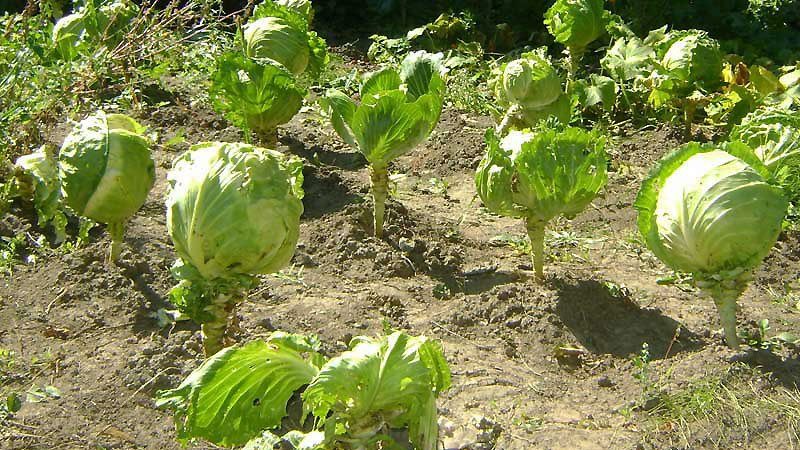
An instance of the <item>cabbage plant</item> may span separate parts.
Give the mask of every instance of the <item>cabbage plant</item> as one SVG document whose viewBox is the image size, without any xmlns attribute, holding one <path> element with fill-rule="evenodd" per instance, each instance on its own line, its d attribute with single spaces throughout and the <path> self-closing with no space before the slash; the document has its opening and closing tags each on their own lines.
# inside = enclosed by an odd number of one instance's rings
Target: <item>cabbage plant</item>
<svg viewBox="0 0 800 450">
<path fill-rule="evenodd" d="M 320 353 L 320 342 L 314 337 L 275 332 L 266 339 L 224 349 L 209 359 L 187 377 L 178 388 L 157 393 L 156 406 L 173 410 L 179 439 L 184 442 L 194 438 L 202 438 L 220 446 L 235 446 L 247 444 L 246 448 L 272 448 L 284 441 L 294 448 L 307 450 L 401 448 L 388 434 L 391 429 L 407 428 L 409 440 L 416 450 L 434 450 L 438 449 L 437 396 L 450 387 L 450 372 L 439 343 L 422 336 L 416 337 L 400 332 L 374 338 L 358 336 L 351 341 L 349 350 L 329 360 Z M 293 429 L 280 438 L 271 432 L 286 422 L 288 401 L 300 392 L 303 404 L 303 417 L 291 417 L 297 423 L 303 423 L 307 414 L 314 416 L 313 429 L 308 432 Z"/>
<path fill-rule="evenodd" d="M 15 164 L 17 171 L 15 184 L 17 192 L 21 197 L 32 198 L 38 217 L 38 224 L 41 228 L 49 223 L 53 226 L 55 237 L 55 243 L 59 244 L 65 240 L 67 219 L 62 209 L 60 181 L 58 175 L 58 164 L 49 146 L 43 145 L 40 149 L 33 153 L 19 157 Z"/>
<path fill-rule="evenodd" d="M 660 260 L 675 270 L 690 274 L 694 283 L 704 295 L 711 296 L 718 310 L 728 346 L 738 348 L 738 339 L 736 333 L 736 302 L 752 278 L 752 272 L 769 252 L 776 240 L 781 229 L 781 223 L 787 209 L 787 202 L 781 189 L 768 183 L 764 177 L 769 173 L 748 147 L 740 143 L 733 143 L 722 146 L 688 143 L 663 158 L 651 171 L 643 183 L 635 203 L 638 214 L 638 227 L 647 245 Z"/>
<path fill-rule="evenodd" d="M 570 79 L 574 78 L 579 62 L 586 50 L 587 46 L 605 33 L 605 28 L 609 21 L 609 14 L 603 7 L 603 0 L 557 0 L 545 13 L 544 23 L 556 42 L 563 44 L 567 48 L 570 65 Z"/>
<path fill-rule="evenodd" d="M 79 215 L 106 225 L 111 238 L 109 261 L 116 261 L 120 254 L 126 223 L 144 203 L 155 180 L 155 166 L 150 153 L 150 143 L 144 136 L 145 128 L 128 116 L 120 114 L 109 114 L 99 111 L 75 125 L 64 141 L 59 154 L 58 165 L 61 193 L 64 203 Z"/>
<path fill-rule="evenodd" d="M 318 73 L 325 65 L 328 59 L 326 42 L 309 28 L 312 11 L 310 2 L 304 5 L 300 2 L 276 2 L 266 0 L 255 8 L 252 19 L 243 27 L 243 41 L 245 54 L 250 58 L 271 60 L 280 64 L 294 75 L 300 75 L 308 68 L 312 74 Z"/>
<path fill-rule="evenodd" d="M 376 237 L 381 237 L 383 228 L 385 203 L 388 197 L 388 164 L 394 159 L 406 153 L 427 139 L 438 122 L 442 107 L 445 85 L 442 76 L 444 70 L 441 64 L 442 55 L 420 51 L 409 53 L 402 62 L 399 69 L 387 68 L 374 72 L 364 78 L 360 91 L 360 104 L 338 90 L 331 88 L 320 102 L 326 111 L 336 132 L 346 143 L 360 151 L 370 164 L 370 172 L 374 205 L 374 232 Z"/>
<path fill-rule="evenodd" d="M 505 109 L 498 126 L 498 134 L 503 135 L 510 128 L 526 128 L 534 126 L 539 122 L 553 116 L 566 125 L 570 121 L 571 109 L 569 98 L 563 91 L 560 78 L 546 55 L 546 48 L 543 47 L 534 51 L 522 54 L 519 58 L 503 64 L 495 68 L 489 81 L 489 85 L 499 106 Z"/>
<path fill-rule="evenodd" d="M 173 276 L 180 281 L 170 292 L 170 298 L 180 311 L 201 324 L 205 353 L 210 356 L 222 348 L 230 317 L 234 317 L 236 304 L 244 299 L 246 291 L 257 283 L 256 275 L 276 272 L 288 263 L 293 255 L 298 239 L 300 217 L 303 211 L 302 198 L 302 165 L 298 158 L 285 156 L 277 152 L 245 144 L 212 142 L 195 145 L 175 161 L 173 168 L 168 174 L 169 190 L 166 201 L 168 231 L 180 259 L 172 269 Z"/>
<path fill-rule="evenodd" d="M 533 267 L 537 278 L 543 280 L 544 246 L 545 228 L 550 221 L 560 215 L 571 218 L 581 212 L 595 197 L 607 182 L 607 157 L 604 149 L 605 139 L 599 134 L 572 127 L 560 129 L 549 128 L 546 124 L 533 131 L 512 131 L 501 140 L 492 130 L 488 130 L 485 136 L 487 152 L 477 169 L 475 179 L 477 192 L 486 208 L 497 214 L 524 219 L 531 243 Z"/>
<path fill-rule="evenodd" d="M 745 116 L 741 123 L 733 128 L 728 139 L 736 141 L 742 141 L 750 147 L 769 170 L 771 174 L 782 187 L 791 201 L 800 203 L 800 113 L 790 110 L 779 108 L 764 108 L 755 111 Z"/>
<path fill-rule="evenodd" d="M 219 56 L 209 92 L 214 107 L 221 112 L 235 125 L 245 130 L 245 135 L 249 140 L 249 131 L 253 131 L 262 137 L 268 145 L 277 143 L 277 127 L 289 121 L 301 109 L 306 90 L 300 86 L 292 75 L 279 64 L 256 62 L 237 52 L 230 52 Z"/>
<path fill-rule="evenodd" d="M 74 12 L 59 19 L 53 27 L 52 38 L 56 50 L 63 59 L 70 60 L 76 58 L 82 44 L 103 45 L 108 48 L 112 48 L 120 42 L 123 34 L 140 10 L 138 6 L 130 0 L 109 0 L 107 1 L 88 1 Z"/>
</svg>

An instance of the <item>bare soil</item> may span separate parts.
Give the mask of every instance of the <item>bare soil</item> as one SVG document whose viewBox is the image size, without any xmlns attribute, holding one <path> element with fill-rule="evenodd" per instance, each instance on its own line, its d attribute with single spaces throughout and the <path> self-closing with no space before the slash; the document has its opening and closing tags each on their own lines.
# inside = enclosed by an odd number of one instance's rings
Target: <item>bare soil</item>
<svg viewBox="0 0 800 450">
<path fill-rule="evenodd" d="M 440 401 L 446 449 L 606 449 L 798 448 L 800 355 L 795 347 L 733 353 L 724 346 L 714 304 L 682 284 L 658 285 L 655 280 L 672 274 L 645 249 L 638 237 L 632 202 L 649 165 L 681 142 L 680 134 L 668 128 L 633 131 L 611 145 L 612 171 L 604 194 L 576 219 L 553 222 L 547 241 L 546 282 L 532 281 L 529 256 L 502 242 L 523 242 L 523 223 L 490 214 L 475 197 L 473 173 L 484 151 L 482 138 L 492 120 L 447 108 L 431 139 L 390 167 L 396 183 L 388 209 L 385 239 L 372 238 L 366 160 L 342 143 L 313 109 L 302 113 L 280 131 L 281 149 L 305 158 L 305 205 L 300 242 L 292 265 L 279 276 L 265 276 L 240 309 L 241 341 L 262 337 L 276 330 L 320 335 L 331 353 L 343 350 L 352 336 L 377 334 L 388 325 L 441 339 L 453 374 L 453 386 Z M 160 145 L 155 152 L 158 179 L 147 203 L 130 223 L 119 266 L 103 264 L 109 240 L 101 226 L 92 231 L 90 244 L 66 255 L 46 248 L 13 268 L 0 285 L 0 347 L 14 352 L 14 365 L 3 370 L 7 389 L 18 392 L 49 385 L 59 388 L 61 397 L 24 405 L 18 413 L 0 426 L 0 447 L 10 449 L 178 449 L 171 415 L 154 408 L 153 394 L 176 385 L 202 361 L 198 326 L 184 321 L 161 330 L 151 314 L 169 306 L 165 296 L 173 283 L 168 271 L 175 257 L 165 226 L 165 177 L 172 160 L 192 143 L 210 140 L 241 140 L 241 134 L 213 112 L 193 107 L 178 94 L 169 105 L 135 113 L 162 145 L 180 132 L 188 141 L 170 149 Z M 800 289 L 800 232 L 786 232 L 740 301 L 739 328 L 753 331 L 757 320 L 769 318 L 773 333 L 792 332 L 800 336 L 800 311 L 781 294 Z M 693 390 L 702 380 L 722 380 L 723 386 L 704 407 L 683 418 L 670 417 L 662 401 Z M 36 226 L 31 205 L 17 201 L 0 225 L 1 236 L 46 232 Z M 63 124 L 42 130 L 52 144 L 59 147 L 68 129 Z M 634 360 L 648 344 L 647 381 Z M 741 411 L 727 410 L 724 391 L 740 401 Z M 792 408 L 746 406 L 774 404 Z M 214 448 L 201 443 L 190 448 Z"/>
</svg>

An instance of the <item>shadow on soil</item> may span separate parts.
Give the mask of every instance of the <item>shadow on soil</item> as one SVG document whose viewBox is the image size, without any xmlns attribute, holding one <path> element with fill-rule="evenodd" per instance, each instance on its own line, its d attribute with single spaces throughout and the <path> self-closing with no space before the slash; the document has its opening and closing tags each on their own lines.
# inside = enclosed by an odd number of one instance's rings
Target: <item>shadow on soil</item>
<svg viewBox="0 0 800 450">
<path fill-rule="evenodd" d="M 281 143 L 288 146 L 291 153 L 312 161 L 331 166 L 348 171 L 352 171 L 361 169 L 367 166 L 367 160 L 358 152 L 339 152 L 327 150 L 318 145 L 306 146 L 306 144 L 295 137 L 291 135 L 285 135 L 280 138 Z"/>
<path fill-rule="evenodd" d="M 757 350 L 753 351 L 749 351 L 740 357 L 736 359 L 764 373 L 769 375 L 783 386 L 792 389 L 796 389 L 800 388 L 800 355 L 788 358 L 784 358 L 768 350 Z"/>
<path fill-rule="evenodd" d="M 356 202 L 360 198 L 350 191 L 341 178 L 338 173 L 313 166 L 306 165 L 303 171 L 304 183 L 303 181 L 304 196 L 303 200 L 304 208 L 303 216 L 307 218 L 317 218 L 342 209 L 349 204 Z"/>
<path fill-rule="evenodd" d="M 687 330 L 678 322 L 656 310 L 642 309 L 626 294 L 612 295 L 602 283 L 593 280 L 573 282 L 564 280 L 555 280 L 554 287 L 558 292 L 558 301 L 556 312 L 565 325 L 585 348 L 594 353 L 609 354 L 620 357 L 627 357 L 640 352 L 644 343 L 648 343 L 651 359 L 660 359 L 697 348 L 702 344 L 699 336 Z M 680 327 L 679 335 L 676 331 Z"/>
</svg>

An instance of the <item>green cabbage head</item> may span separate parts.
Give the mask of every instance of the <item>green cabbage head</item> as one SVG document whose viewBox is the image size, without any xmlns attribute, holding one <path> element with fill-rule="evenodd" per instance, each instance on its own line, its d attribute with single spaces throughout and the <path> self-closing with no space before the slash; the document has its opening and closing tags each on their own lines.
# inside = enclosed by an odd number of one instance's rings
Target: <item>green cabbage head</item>
<svg viewBox="0 0 800 450">
<path fill-rule="evenodd" d="M 215 108 L 224 114 L 228 120 L 245 130 L 251 130 L 263 135 L 268 141 L 275 142 L 277 138 L 277 127 L 289 121 L 301 108 L 306 91 L 298 85 L 294 77 L 280 65 L 272 63 L 260 63 L 252 60 L 237 52 L 229 52 L 220 56 L 212 79 L 209 95 Z"/>
<path fill-rule="evenodd" d="M 503 66 L 502 71 L 501 95 L 507 99 L 508 103 L 518 104 L 524 108 L 539 108 L 552 103 L 562 94 L 561 80 L 551 63 L 541 51 L 536 51 L 523 54 L 521 58 L 511 61 Z"/>
<path fill-rule="evenodd" d="M 800 203 L 800 114 L 795 111 L 779 108 L 763 108 L 750 113 L 741 122 L 732 129 L 729 139 L 735 141 L 742 141 L 750 147 L 764 164 L 792 202 Z"/>
<path fill-rule="evenodd" d="M 606 25 L 608 21 L 608 13 L 603 7 L 603 0 L 557 0 L 545 13 L 544 22 L 550 34 L 554 36 L 556 41 L 566 46 L 572 53 L 581 54 L 589 44 L 604 34 Z"/>
<path fill-rule="evenodd" d="M 693 30 L 671 32 L 666 39 L 666 45 L 661 46 L 666 49 L 661 59 L 661 65 L 673 76 L 679 80 L 689 83 L 699 83 L 702 88 L 714 88 L 720 83 L 723 64 L 723 56 L 717 41 L 710 37 L 705 31 Z"/>
<path fill-rule="evenodd" d="M 561 129 L 548 127 L 546 123 L 533 132 L 513 130 L 500 140 L 492 129 L 486 132 L 487 153 L 477 168 L 475 179 L 477 192 L 486 208 L 497 214 L 525 219 L 532 245 L 534 268 L 538 277 L 542 278 L 544 228 L 548 222 L 559 215 L 572 218 L 584 209 L 596 196 L 607 181 L 607 157 L 604 149 L 605 139 L 599 134 L 572 127 Z"/>
<path fill-rule="evenodd" d="M 254 11 L 252 19 L 243 28 L 244 51 L 249 58 L 272 60 L 282 65 L 294 75 L 303 74 L 308 67 L 313 75 L 317 73 L 324 67 L 328 59 L 326 43 L 314 32 L 309 30 L 309 11 L 313 12 L 308 4 L 307 9 L 300 4 L 281 4 L 267 0 L 258 6 Z"/>
<path fill-rule="evenodd" d="M 150 154 L 149 142 L 143 135 L 145 129 L 130 117 L 120 114 L 107 114 L 100 111 L 75 125 L 61 147 L 58 164 L 61 183 L 61 194 L 65 203 L 79 215 L 108 225 L 112 239 L 111 260 L 117 260 L 125 224 L 144 203 L 155 180 L 155 166 Z"/>
<path fill-rule="evenodd" d="M 53 27 L 52 40 L 56 50 L 63 59 L 68 60 L 75 59 L 82 43 L 90 43 L 94 45 L 103 45 L 108 48 L 113 48 L 122 40 L 124 33 L 129 27 L 132 21 L 136 17 L 140 10 L 136 4 L 129 0 L 113 0 L 102 2 L 88 2 L 73 13 L 60 18 Z"/>
<path fill-rule="evenodd" d="M 281 153 L 245 144 L 212 142 L 194 145 L 190 150 L 177 159 L 168 176 L 170 187 L 166 202 L 167 210 L 167 228 L 180 258 L 195 268 L 206 279 L 224 278 L 233 275 L 272 273 L 286 265 L 293 255 L 298 238 L 300 217 L 303 211 L 302 199 L 302 164 L 298 159 L 284 157 Z"/>
<path fill-rule="evenodd" d="M 747 285 L 752 271 L 766 256 L 777 239 L 788 204 L 781 189 L 768 183 L 764 177 L 767 170 L 744 144 L 736 143 L 720 146 L 689 143 L 662 159 L 653 169 L 643 183 L 635 204 L 639 212 L 638 225 L 647 245 L 659 259 L 675 270 L 692 274 L 695 284 L 713 298 L 719 310 L 729 346 L 738 347 L 736 335 L 736 301 Z"/>
</svg>

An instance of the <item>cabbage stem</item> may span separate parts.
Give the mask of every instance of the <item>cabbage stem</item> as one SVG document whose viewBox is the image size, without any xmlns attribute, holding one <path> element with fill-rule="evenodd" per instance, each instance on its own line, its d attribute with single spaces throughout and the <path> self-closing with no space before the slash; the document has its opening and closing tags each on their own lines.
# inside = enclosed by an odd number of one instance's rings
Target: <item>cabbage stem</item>
<svg viewBox="0 0 800 450">
<path fill-rule="evenodd" d="M 233 316 L 236 303 L 236 299 L 232 296 L 227 294 L 220 294 L 204 309 L 213 316 L 212 320 L 201 325 L 201 330 L 203 341 L 203 348 L 206 357 L 210 357 L 224 348 L 224 341 L 226 333 L 228 329 L 229 319 Z"/>
<path fill-rule="evenodd" d="M 544 238 L 546 222 L 528 217 L 526 220 L 526 226 L 531 245 L 531 256 L 536 278 L 540 281 L 544 279 L 543 267 L 544 259 Z"/>
<path fill-rule="evenodd" d="M 108 259 L 108 263 L 116 263 L 121 253 L 124 238 L 125 226 L 125 222 L 119 222 L 117 223 L 109 223 L 107 227 L 108 232 L 111 238 L 111 242 Z"/>
<path fill-rule="evenodd" d="M 738 292 L 735 290 L 731 290 L 718 287 L 712 290 L 711 294 L 720 316 L 720 320 L 724 330 L 724 334 L 727 345 L 731 348 L 736 350 L 740 349 L 737 335 L 736 316 Z"/>
<path fill-rule="evenodd" d="M 388 174 L 388 169 L 385 167 L 377 167 L 372 164 L 370 174 L 374 208 L 374 235 L 378 238 L 382 238 L 385 209 L 385 203 L 388 197 L 388 185 L 389 181 Z"/>
<path fill-rule="evenodd" d="M 504 116 L 501 122 L 497 125 L 496 131 L 499 136 L 504 136 L 512 124 L 512 122 L 518 115 L 523 108 L 518 104 L 514 104 L 509 107 Z"/>
</svg>

